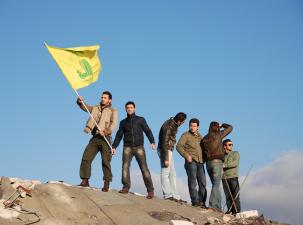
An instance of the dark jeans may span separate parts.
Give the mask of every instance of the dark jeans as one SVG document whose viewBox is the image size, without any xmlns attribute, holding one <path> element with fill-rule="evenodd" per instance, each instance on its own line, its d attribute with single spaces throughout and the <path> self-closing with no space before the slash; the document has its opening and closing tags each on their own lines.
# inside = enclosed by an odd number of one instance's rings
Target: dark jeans
<svg viewBox="0 0 303 225">
<path fill-rule="evenodd" d="M 238 177 L 234 177 L 236 178 L 222 179 L 222 181 L 223 187 L 226 198 L 226 203 L 229 211 L 235 214 L 241 211 L 240 200 L 239 187 Z M 238 193 L 238 196 L 235 200 L 235 198 Z M 234 199 L 234 204 L 233 202 Z"/>
<path fill-rule="evenodd" d="M 204 164 L 193 161 L 190 164 L 186 159 L 185 164 L 185 168 L 188 178 L 188 186 L 192 204 L 199 203 L 203 203 L 205 206 L 206 196 L 207 198 L 206 182 L 206 178 L 205 173 Z M 197 188 L 197 182 L 198 184 L 198 191 Z"/>
<path fill-rule="evenodd" d="M 102 160 L 103 180 L 110 181 L 108 182 L 112 181 L 112 177 L 111 166 L 110 162 L 112 157 L 110 148 L 104 139 L 100 136 L 101 137 L 93 137 L 89 142 L 83 154 L 82 160 L 80 168 L 80 176 L 82 179 L 85 178 L 89 179 L 91 176 L 91 165 L 93 160 L 97 154 L 99 152 L 100 152 Z"/>
<path fill-rule="evenodd" d="M 147 192 L 153 192 L 154 190 L 153 183 L 151 177 L 150 172 L 147 165 L 145 151 L 143 146 L 134 147 L 130 147 L 124 146 L 123 151 L 122 172 L 122 180 L 123 188 L 125 188 L 130 189 L 131 185 L 130 176 L 130 167 L 133 156 L 135 156 L 136 160 L 137 161 L 141 171 L 145 185 L 147 189 Z"/>
</svg>

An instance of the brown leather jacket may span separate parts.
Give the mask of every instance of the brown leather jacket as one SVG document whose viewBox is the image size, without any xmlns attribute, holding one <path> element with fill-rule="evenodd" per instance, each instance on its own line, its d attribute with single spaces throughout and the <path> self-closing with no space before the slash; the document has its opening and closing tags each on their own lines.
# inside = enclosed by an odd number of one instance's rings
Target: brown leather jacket
<svg viewBox="0 0 303 225">
<path fill-rule="evenodd" d="M 174 146 L 176 142 L 176 136 L 178 128 L 178 124 L 175 122 L 173 118 L 171 118 L 166 121 L 165 121 L 160 130 L 159 135 L 158 150 L 158 154 L 160 158 L 162 163 L 165 161 L 169 161 L 168 151 L 170 150 L 173 151 Z"/>
<path fill-rule="evenodd" d="M 223 138 L 229 134 L 232 130 L 234 128 L 230 125 L 224 123 L 220 126 L 225 129 L 221 130 L 220 131 L 220 127 L 219 127 L 217 122 L 211 122 L 208 134 L 203 138 L 201 142 L 201 146 L 203 153 L 203 157 L 206 161 L 210 161 L 214 159 L 219 159 L 223 161 L 224 161 L 224 151 L 222 142 Z"/>
</svg>

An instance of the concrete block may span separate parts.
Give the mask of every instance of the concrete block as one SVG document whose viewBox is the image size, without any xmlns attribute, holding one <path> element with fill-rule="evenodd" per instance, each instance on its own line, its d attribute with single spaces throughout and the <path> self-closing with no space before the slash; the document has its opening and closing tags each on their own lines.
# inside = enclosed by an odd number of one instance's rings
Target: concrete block
<svg viewBox="0 0 303 225">
<path fill-rule="evenodd" d="M 258 216 L 258 211 L 256 210 L 249 210 L 251 211 L 247 211 L 241 212 L 236 214 L 236 218 L 245 218 L 254 217 Z"/>
<path fill-rule="evenodd" d="M 171 225 L 195 225 L 193 223 L 188 221 L 182 220 L 172 220 L 168 223 Z"/>
</svg>

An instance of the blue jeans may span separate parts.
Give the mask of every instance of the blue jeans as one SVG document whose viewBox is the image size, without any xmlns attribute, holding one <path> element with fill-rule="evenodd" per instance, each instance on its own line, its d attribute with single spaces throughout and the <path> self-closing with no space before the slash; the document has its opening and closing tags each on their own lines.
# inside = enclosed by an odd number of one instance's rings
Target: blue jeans
<svg viewBox="0 0 303 225">
<path fill-rule="evenodd" d="M 130 167 L 133 156 L 135 156 L 136 159 L 138 163 L 143 177 L 144 183 L 147 189 L 147 192 L 153 192 L 154 190 L 153 183 L 152 181 L 150 172 L 147 165 L 145 151 L 143 146 L 134 147 L 130 147 L 124 146 L 123 150 L 122 171 L 122 180 L 123 188 L 130 189 L 131 185 L 130 174 Z"/>
<path fill-rule="evenodd" d="M 177 190 L 176 173 L 174 165 L 174 161 L 172 155 L 172 151 L 168 151 L 169 155 L 169 165 L 170 166 L 166 167 L 161 163 L 161 175 L 160 173 L 161 181 L 161 185 L 163 193 L 163 197 L 166 198 L 164 199 L 172 197 L 179 200 L 180 198 L 180 197 Z"/>
<path fill-rule="evenodd" d="M 204 164 L 193 161 L 190 163 L 186 160 L 184 165 L 188 178 L 188 186 L 191 200 L 192 204 L 194 204 L 201 203 L 205 205 L 206 197 L 207 197 L 206 184 L 206 179 L 204 167 Z M 197 188 L 197 182 L 198 184 L 198 191 Z"/>
<path fill-rule="evenodd" d="M 214 208 L 221 210 L 221 199 L 220 186 L 222 181 L 222 177 L 223 161 L 215 159 L 216 160 L 207 161 L 206 165 L 209 176 L 212 183 L 212 187 L 210 196 L 209 201 L 209 207 Z"/>
</svg>

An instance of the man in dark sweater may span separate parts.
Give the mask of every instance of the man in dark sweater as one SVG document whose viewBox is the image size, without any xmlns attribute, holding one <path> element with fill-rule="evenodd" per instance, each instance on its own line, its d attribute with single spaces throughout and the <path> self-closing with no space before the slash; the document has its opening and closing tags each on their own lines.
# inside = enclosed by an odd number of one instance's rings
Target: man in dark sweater
<svg viewBox="0 0 303 225">
<path fill-rule="evenodd" d="M 163 194 L 164 199 L 166 199 L 174 201 L 178 201 L 182 202 L 178 193 L 176 179 L 176 174 L 172 152 L 174 148 L 176 141 L 176 135 L 179 127 L 183 124 L 187 117 L 185 113 L 179 112 L 174 117 L 169 119 L 165 121 L 161 127 L 159 134 L 158 150 L 158 154 L 160 159 L 161 169 L 161 173 L 160 175 L 161 179 L 161 183 Z"/>
<path fill-rule="evenodd" d="M 154 189 L 153 184 L 146 160 L 146 155 L 144 147 L 144 140 L 143 131 L 148 138 L 151 145 L 152 150 L 156 149 L 155 148 L 155 143 L 154 138 L 152 132 L 147 124 L 145 118 L 135 115 L 135 102 L 130 101 L 125 104 L 125 109 L 127 113 L 127 117 L 120 122 L 119 129 L 116 134 L 113 144 L 112 154 L 115 154 L 117 148 L 123 136 L 124 145 L 123 149 L 122 170 L 122 180 L 123 188 L 119 192 L 124 194 L 128 193 L 131 186 L 130 175 L 129 169 L 133 156 L 135 156 L 140 168 L 148 194 L 146 198 L 151 199 L 154 197 Z"/>
</svg>

